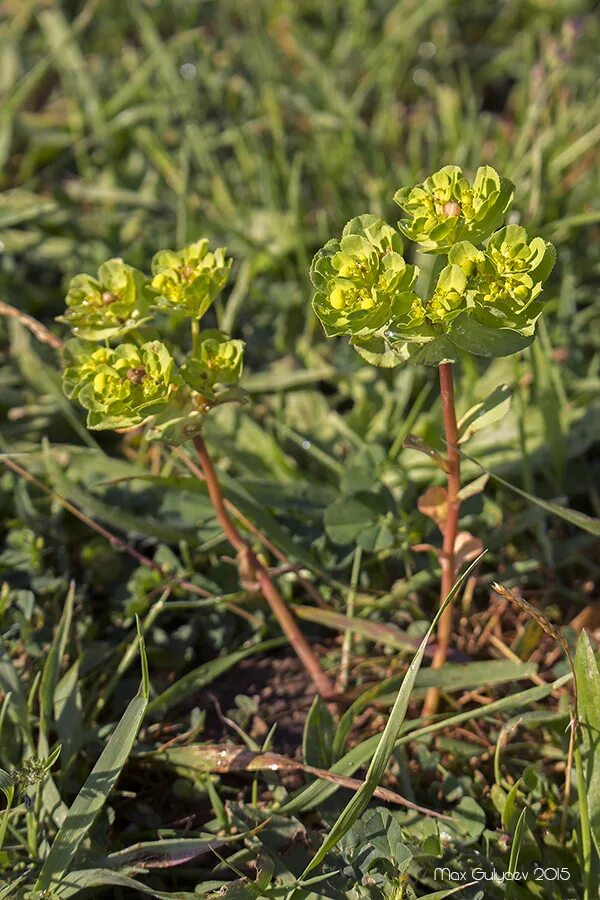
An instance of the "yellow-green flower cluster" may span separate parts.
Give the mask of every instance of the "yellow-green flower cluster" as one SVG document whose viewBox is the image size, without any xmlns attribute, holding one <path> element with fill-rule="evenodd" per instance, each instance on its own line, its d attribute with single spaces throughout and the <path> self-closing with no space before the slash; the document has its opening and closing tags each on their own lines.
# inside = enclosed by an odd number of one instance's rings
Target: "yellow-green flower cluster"
<svg viewBox="0 0 600 900">
<path fill-rule="evenodd" d="M 403 245 L 400 235 L 382 220 L 372 215 L 363 215 L 352 220 L 345 226 L 341 239 L 330 240 L 314 257 L 310 274 L 316 292 L 313 298 L 313 308 L 329 336 L 344 334 L 359 338 L 378 330 L 396 318 L 408 329 L 418 327 L 425 315 L 422 303 L 412 289 L 417 275 L 416 267 L 407 265 L 402 255 Z"/>
<path fill-rule="evenodd" d="M 70 325 L 76 338 L 66 343 L 64 351 L 63 387 L 67 396 L 78 401 L 87 411 L 87 424 L 90 429 L 130 428 L 154 419 L 152 434 L 176 443 L 197 432 L 207 411 L 216 404 L 239 398 L 234 388 L 241 375 L 244 343 L 214 329 L 200 331 L 198 323 L 225 284 L 231 263 L 223 247 L 211 252 L 204 238 L 179 251 L 162 251 L 154 257 L 150 279 L 118 259 L 109 260 L 100 267 L 97 278 L 81 274 L 72 279 L 67 296 L 67 312 L 59 319 Z M 164 311 L 192 319 L 192 349 L 182 361 L 178 352 L 159 339 L 161 315 Z M 129 342 L 110 345 L 127 333 Z M 158 315 L 159 327 L 145 328 Z M 217 385 L 228 386 L 217 393 Z M 91 341 L 105 341 L 100 346 Z"/>
<path fill-rule="evenodd" d="M 155 297 L 155 304 L 160 308 L 178 312 L 187 316 L 198 319 L 202 317 L 225 286 L 233 260 L 227 258 L 225 248 L 217 248 L 214 252 L 209 250 L 209 245 L 207 239 L 202 239 L 179 251 L 164 250 L 157 253 L 152 260 L 152 277 L 150 287 Z"/>
<path fill-rule="evenodd" d="M 554 247 L 539 236 L 529 241 L 525 229 L 515 224 L 497 230 L 512 199 L 513 185 L 488 166 L 480 167 L 471 186 L 458 166 L 446 166 L 417 186 L 399 190 L 394 198 L 412 218 L 397 224 L 402 233 L 420 245 L 420 251 L 447 255 L 447 265 L 440 270 L 434 265 L 429 287 L 420 298 L 413 288 L 419 271 L 404 260 L 400 235 L 382 220 L 366 214 L 350 221 L 339 240 L 331 240 L 315 255 L 310 274 L 316 290 L 312 306 L 328 335 L 349 334 L 352 344 L 363 357 L 375 365 L 388 366 L 409 360 L 433 365 L 454 358 L 460 349 L 484 356 L 505 356 L 525 347 L 534 340 L 536 320 L 544 308 L 539 298 L 544 283 L 552 271 L 556 256 Z"/>
<path fill-rule="evenodd" d="M 500 224 L 512 200 L 514 188 L 511 182 L 503 178 L 489 165 L 478 168 L 472 186 L 458 166 L 446 166 L 413 188 L 403 188 L 396 192 L 394 200 L 410 216 L 409 220 L 400 222 L 398 227 L 409 239 L 421 245 L 422 251 L 438 253 L 447 252 L 457 241 L 468 240 L 477 243 L 490 235 Z"/>
<path fill-rule="evenodd" d="M 181 369 L 181 374 L 186 383 L 203 396 L 213 399 L 215 384 L 237 384 L 241 375 L 243 359 L 244 341 L 231 339 L 224 333 L 216 329 L 206 331 L 201 334 L 194 354 L 187 359 Z"/>
<path fill-rule="evenodd" d="M 144 296 L 144 274 L 124 263 L 121 259 L 116 258 L 103 263 L 99 268 L 97 278 L 83 274 L 77 275 L 71 280 L 66 297 L 67 311 L 58 320 L 67 323 L 78 337 L 88 340 L 102 340 L 123 335 L 140 325 L 145 319 L 148 309 Z"/>
<path fill-rule="evenodd" d="M 174 360 L 166 346 L 158 341 L 151 341 L 138 346 L 129 343 L 120 345 L 115 349 L 102 348 L 95 350 L 88 344 L 75 339 L 65 344 L 65 388 L 88 412 L 87 427 L 98 430 L 133 427 L 164 411 L 172 395 L 182 384 L 180 376 L 174 372 Z"/>
</svg>

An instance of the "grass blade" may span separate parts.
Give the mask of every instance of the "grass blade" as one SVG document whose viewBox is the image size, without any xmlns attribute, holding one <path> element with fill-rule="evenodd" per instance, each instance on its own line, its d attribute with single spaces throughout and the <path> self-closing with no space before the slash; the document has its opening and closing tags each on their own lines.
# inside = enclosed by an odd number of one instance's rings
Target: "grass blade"
<svg viewBox="0 0 600 900">
<path fill-rule="evenodd" d="M 43 668 L 40 687 L 40 740 L 47 741 L 56 688 L 59 680 L 61 663 L 65 652 L 71 626 L 75 591 L 75 586 L 72 581 L 68 590 L 64 608 L 55 634 Z M 44 752 L 48 751 L 46 746 Z"/>
<path fill-rule="evenodd" d="M 524 808 L 521 813 L 516 824 L 511 849 L 508 870 L 509 875 L 514 876 L 516 872 L 523 838 L 526 809 Z M 514 882 L 509 879 L 507 891 L 507 898 L 514 897 Z"/>
<path fill-rule="evenodd" d="M 577 675 L 578 693 L 578 712 L 581 730 L 583 736 L 582 761 L 584 765 L 585 790 L 589 815 L 589 823 L 596 849 L 600 854 L 600 674 L 589 638 L 583 630 L 577 644 L 575 659 L 575 670 Z"/>
<path fill-rule="evenodd" d="M 147 660 L 143 640 L 140 634 L 140 651 L 142 666 L 142 678 L 137 694 L 130 703 L 69 811 L 55 838 L 35 886 L 35 890 L 44 891 L 59 885 L 70 867 L 79 846 L 91 828 L 116 782 L 125 764 L 133 746 L 147 707 L 149 691 Z"/>
</svg>

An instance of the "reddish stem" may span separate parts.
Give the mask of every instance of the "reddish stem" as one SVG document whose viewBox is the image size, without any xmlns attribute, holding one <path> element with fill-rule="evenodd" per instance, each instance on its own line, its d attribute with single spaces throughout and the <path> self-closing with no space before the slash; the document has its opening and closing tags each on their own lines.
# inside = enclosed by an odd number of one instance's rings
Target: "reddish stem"
<svg viewBox="0 0 600 900">
<path fill-rule="evenodd" d="M 194 445 L 206 483 L 209 497 L 220 525 L 225 535 L 237 552 L 241 576 L 256 582 L 289 641 L 313 682 L 319 695 L 329 701 L 337 695 L 334 686 L 323 670 L 316 656 L 305 638 L 282 596 L 273 582 L 266 567 L 262 564 L 247 542 L 237 529 L 228 513 L 215 469 L 202 437 L 199 435 L 194 438 Z"/>
<path fill-rule="evenodd" d="M 440 605 L 451 591 L 456 577 L 455 549 L 460 508 L 460 454 L 458 448 L 459 436 L 455 408 L 453 374 L 453 363 L 440 363 L 439 368 L 439 375 L 445 438 L 447 446 L 447 516 L 442 528 L 443 536 L 443 547 L 441 557 L 441 578 Z M 438 624 L 437 645 L 432 661 L 432 668 L 441 668 L 446 660 L 451 637 L 452 621 L 452 603 L 443 612 Z M 436 713 L 439 694 L 438 688 L 430 688 L 427 693 L 422 714 L 427 717 Z"/>
</svg>

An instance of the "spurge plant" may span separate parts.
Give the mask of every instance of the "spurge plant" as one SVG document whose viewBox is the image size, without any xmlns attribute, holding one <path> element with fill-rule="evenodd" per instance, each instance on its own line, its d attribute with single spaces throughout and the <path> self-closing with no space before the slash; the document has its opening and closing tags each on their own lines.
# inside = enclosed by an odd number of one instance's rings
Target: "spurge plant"
<svg viewBox="0 0 600 900">
<path fill-rule="evenodd" d="M 394 198 L 406 215 L 396 230 L 383 220 L 367 213 L 352 219 L 344 228 L 340 239 L 331 239 L 314 255 L 310 277 L 315 288 L 312 305 L 328 336 L 346 335 L 359 354 L 370 363 L 384 368 L 414 362 L 438 366 L 444 431 L 447 451 L 443 464 L 447 477 L 445 514 L 439 524 L 444 535 L 441 553 L 441 602 L 449 594 L 457 574 L 455 561 L 460 503 L 460 451 L 454 392 L 453 365 L 462 352 L 487 357 L 501 357 L 521 351 L 533 342 L 537 320 L 544 308 L 539 296 L 556 260 L 554 246 L 538 236 L 530 240 L 524 228 L 515 224 L 499 228 L 513 198 L 513 184 L 487 165 L 479 168 L 471 185 L 458 166 L 446 166 L 415 187 L 398 189 Z M 417 244 L 421 252 L 432 256 L 427 287 L 420 295 L 416 290 L 419 269 L 405 261 L 402 235 Z M 449 605 L 441 618 L 433 667 L 440 667 L 446 659 L 451 630 L 452 612 Z M 427 714 L 436 711 L 437 693 L 431 690 L 424 707 Z"/>
<path fill-rule="evenodd" d="M 192 441 L 200 468 L 185 454 L 180 457 L 194 473 L 203 478 L 218 520 L 227 539 L 235 549 L 242 586 L 262 592 L 322 697 L 331 698 L 335 691 L 276 586 L 267 566 L 260 560 L 231 517 L 201 431 L 207 414 L 216 406 L 245 398 L 238 384 L 242 371 L 244 344 L 216 329 L 201 330 L 201 321 L 225 285 L 232 262 L 223 247 L 210 252 L 207 240 L 200 240 L 179 251 L 162 250 L 152 260 L 152 274 L 148 276 L 116 258 L 101 265 L 96 278 L 81 274 L 72 279 L 67 295 L 67 311 L 59 319 L 70 326 L 74 336 L 63 347 L 63 385 L 65 393 L 87 410 L 87 427 L 95 430 L 144 428 L 148 440 L 161 440 L 174 447 Z M 168 319 L 190 323 L 190 340 L 187 352 L 165 338 Z"/>
</svg>

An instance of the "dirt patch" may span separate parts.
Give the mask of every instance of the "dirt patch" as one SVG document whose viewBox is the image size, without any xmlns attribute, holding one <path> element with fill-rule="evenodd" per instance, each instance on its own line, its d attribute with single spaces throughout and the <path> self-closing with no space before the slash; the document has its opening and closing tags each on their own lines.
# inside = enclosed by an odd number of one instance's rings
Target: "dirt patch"
<svg viewBox="0 0 600 900">
<path fill-rule="evenodd" d="M 315 690 L 302 665 L 295 655 L 272 654 L 268 656 L 243 660 L 230 672 L 218 679 L 194 698 L 194 704 L 207 711 L 206 725 L 201 740 L 215 742 L 238 740 L 234 729 L 225 721 L 220 713 L 226 716 L 228 710 L 236 707 L 235 698 L 240 695 L 248 698 L 257 706 L 245 730 L 261 745 L 273 724 L 277 725 L 272 748 L 277 752 L 300 759 L 304 725 L 308 711 L 315 695 Z"/>
</svg>

